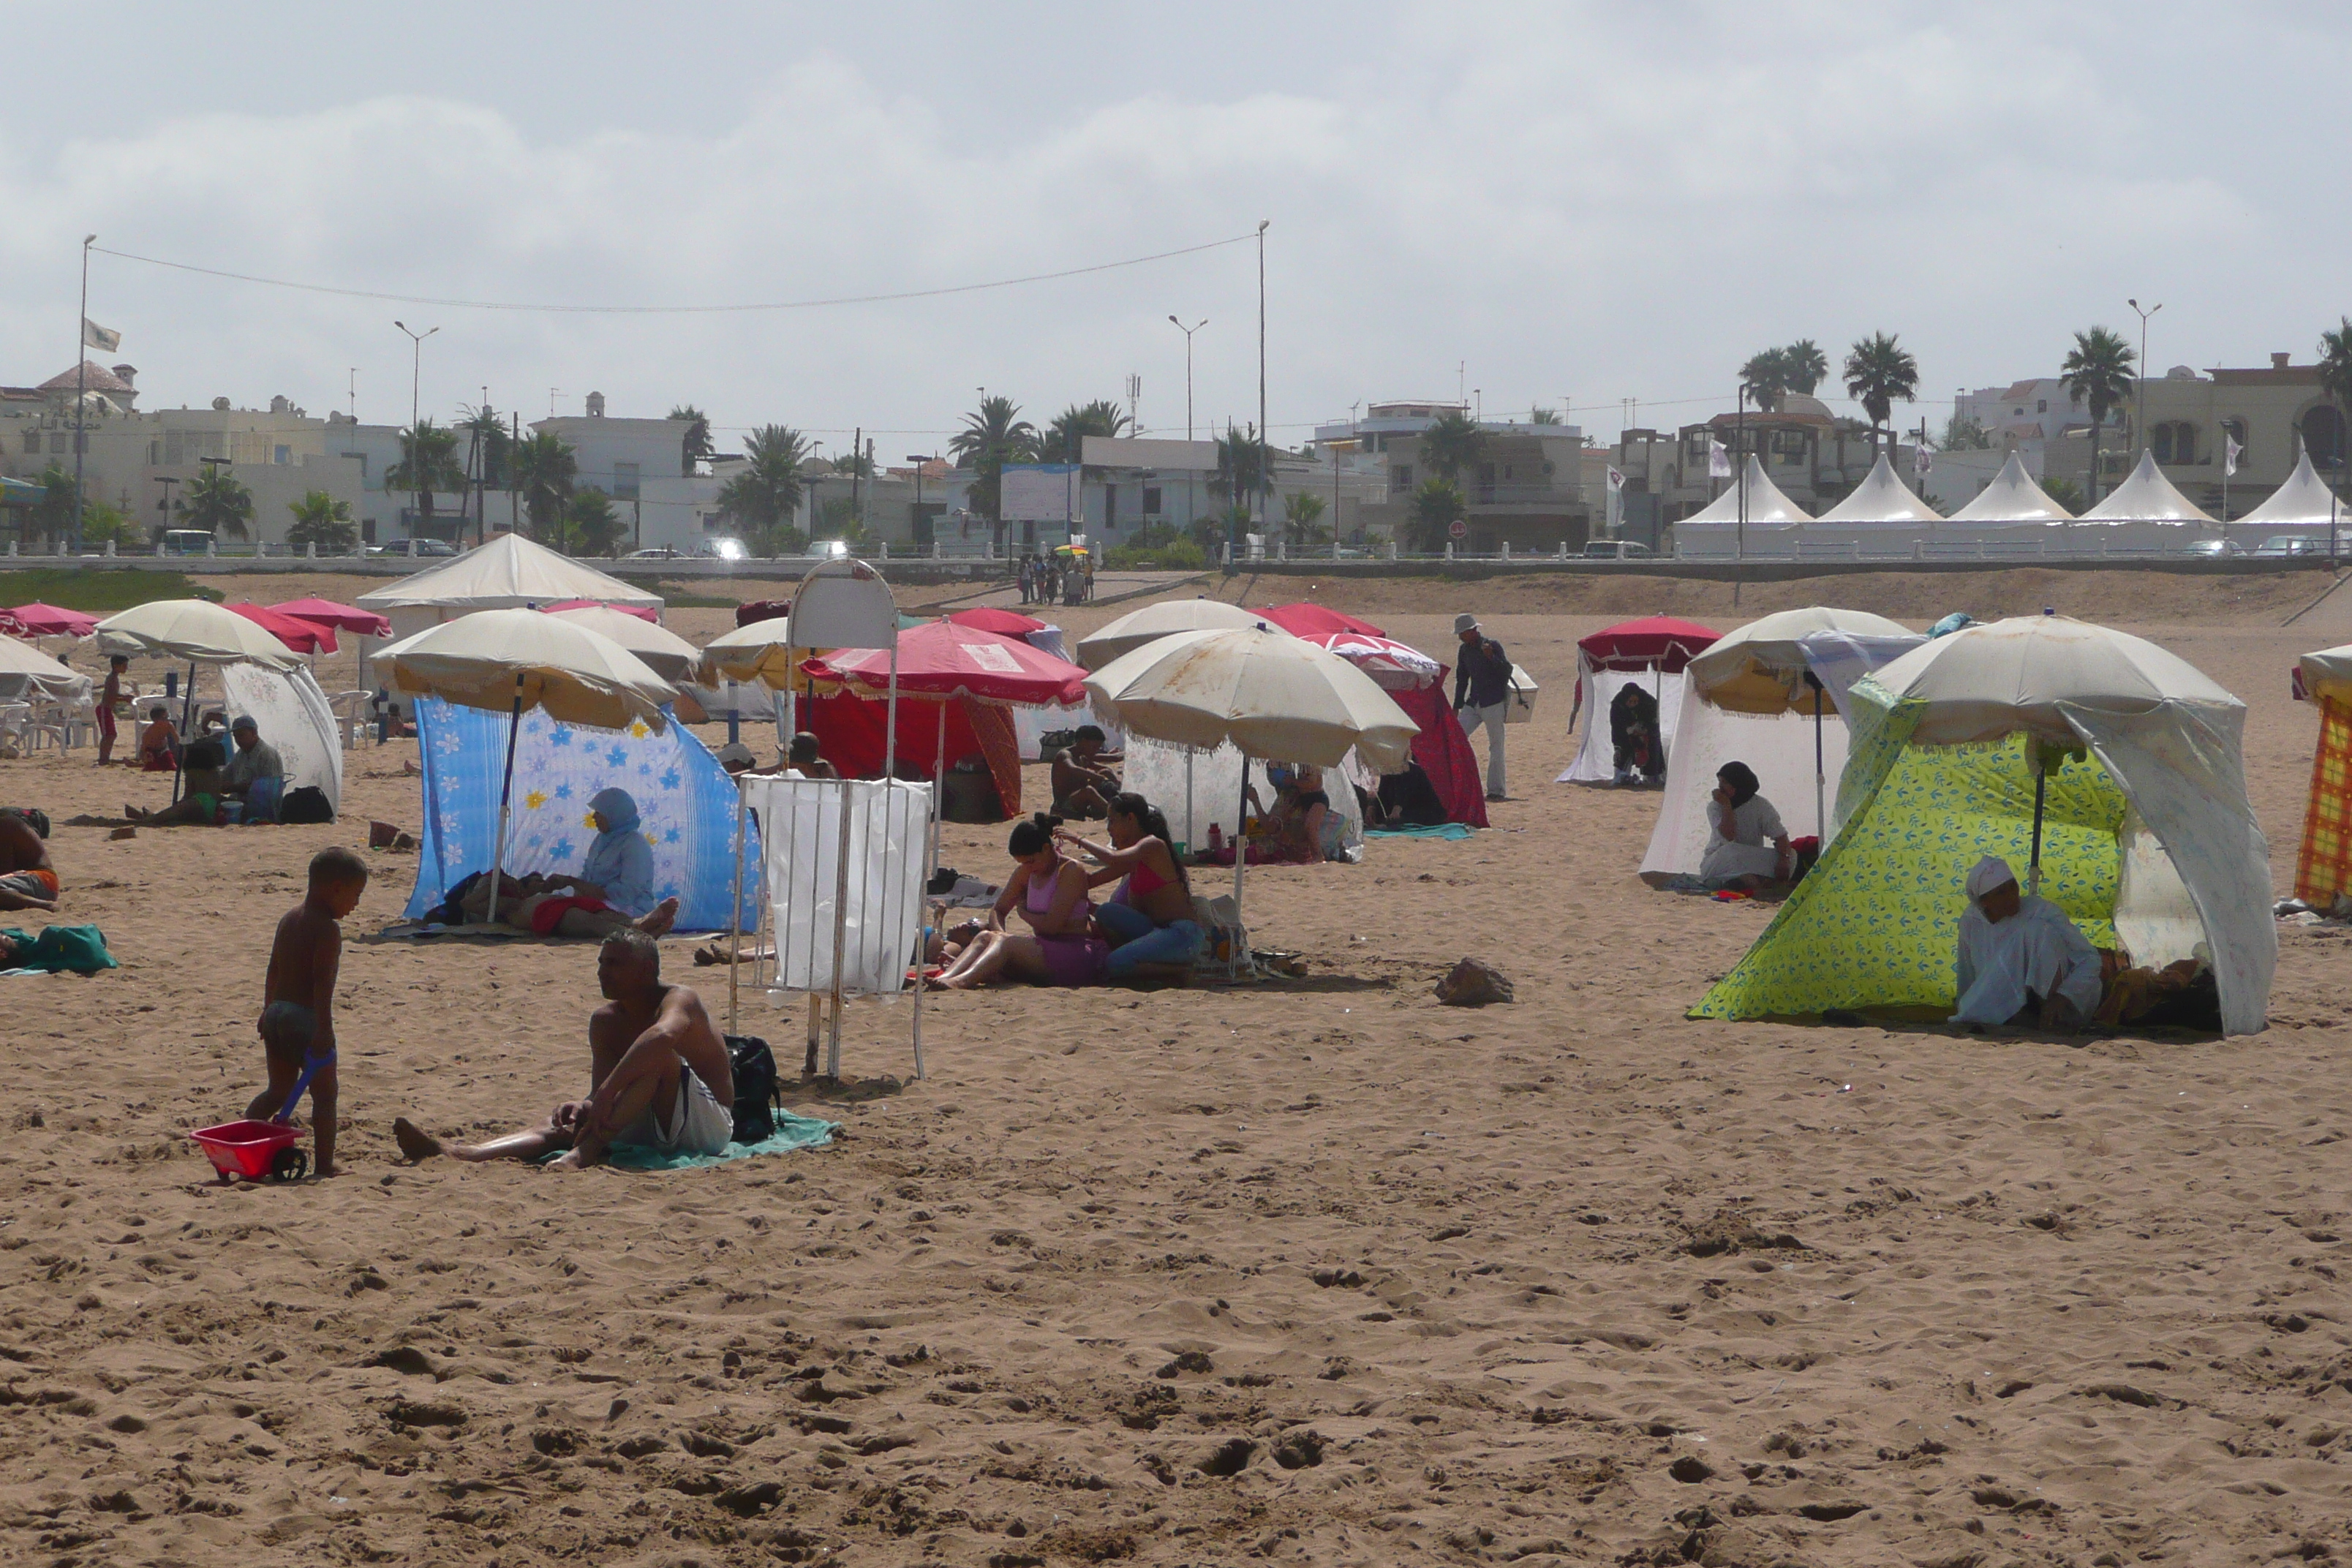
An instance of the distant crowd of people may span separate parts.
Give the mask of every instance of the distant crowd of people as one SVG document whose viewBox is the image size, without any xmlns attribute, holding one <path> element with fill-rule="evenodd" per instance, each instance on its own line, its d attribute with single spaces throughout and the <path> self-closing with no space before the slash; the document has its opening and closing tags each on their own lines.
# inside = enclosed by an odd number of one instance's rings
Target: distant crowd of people
<svg viewBox="0 0 2352 1568">
<path fill-rule="evenodd" d="M 1092 553 L 1084 552 L 1073 554 L 1041 556 L 1024 554 L 1015 572 L 1023 605 L 1060 603 L 1073 606 L 1092 601 L 1095 572 Z"/>
</svg>

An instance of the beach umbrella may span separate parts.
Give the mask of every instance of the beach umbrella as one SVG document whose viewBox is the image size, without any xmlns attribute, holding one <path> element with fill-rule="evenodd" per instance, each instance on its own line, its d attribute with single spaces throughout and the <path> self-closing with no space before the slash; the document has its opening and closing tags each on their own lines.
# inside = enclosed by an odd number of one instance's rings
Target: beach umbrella
<svg viewBox="0 0 2352 1568">
<path fill-rule="evenodd" d="M 1344 658 L 1261 623 L 1248 628 L 1189 632 L 1160 637 L 1095 671 L 1083 684 L 1093 699 L 1113 710 L 1131 733 L 1204 750 L 1229 742 L 1242 752 L 1244 797 L 1250 757 L 1334 768 L 1355 748 L 1381 773 L 1403 769 L 1419 728 L 1373 680 Z M 1234 899 L 1239 918 L 1246 845 L 1236 840 Z"/>
<path fill-rule="evenodd" d="M 552 614 L 587 608 L 607 609 L 643 621 L 658 624 L 658 611 L 650 606 L 630 604 L 611 604 L 602 600 L 573 598 L 541 606 Z"/>
<path fill-rule="evenodd" d="M 287 671 L 301 667 L 299 659 L 283 642 L 255 622 L 222 605 L 197 599 L 153 601 L 120 613 L 96 624 L 93 630 L 107 653 L 145 653 L 175 660 L 221 663 L 248 660 Z"/>
<path fill-rule="evenodd" d="M 1447 667 L 1416 648 L 1380 635 L 1348 630 L 1326 635 L 1298 634 L 1311 646 L 1321 647 L 1350 662 L 1384 690 L 1417 689 L 1442 679 Z"/>
<path fill-rule="evenodd" d="M 32 646 L 7 637 L 0 637 L 0 693 L 5 693 L 7 700 L 23 700 L 34 695 L 46 701 L 78 702 L 89 699 L 93 682 L 89 679 Z"/>
<path fill-rule="evenodd" d="M 338 645 L 332 626 L 285 615 L 257 604 L 240 602 L 223 606 L 264 628 L 291 650 L 305 654 L 337 651 Z"/>
<path fill-rule="evenodd" d="M 1686 671 L 1701 700 L 1730 711 L 1767 716 L 1785 711 L 1811 714 L 1815 728 L 1817 835 L 1826 845 L 1826 786 L 1822 730 L 1826 710 L 1834 705 L 1809 666 L 1802 638 L 1819 633 L 1838 633 L 1855 639 L 1883 639 L 1881 652 L 1915 645 L 1924 638 L 1894 621 L 1869 613 L 1815 606 L 1766 616 L 1720 637 L 1687 661 Z"/>
<path fill-rule="evenodd" d="M 546 611 L 565 621 L 586 627 L 627 648 L 665 680 L 677 683 L 686 679 L 700 656 L 698 650 L 682 637 L 632 611 L 592 603 Z"/>
<path fill-rule="evenodd" d="M 1584 661 L 1596 670 L 1652 670 L 1665 674 L 1681 673 L 1694 658 L 1721 639 L 1722 634 L 1697 623 L 1662 616 L 1640 618 L 1613 625 L 1580 639 L 1578 647 Z"/>
<path fill-rule="evenodd" d="M 710 640 L 701 650 L 697 672 L 706 683 L 716 684 L 719 677 L 747 683 L 760 681 L 782 690 L 790 681 L 794 658 L 787 615 L 744 624 Z M 801 648 L 803 658 L 812 650 Z"/>
<path fill-rule="evenodd" d="M 68 636 L 79 637 L 90 636 L 98 625 L 97 617 L 82 613 L 36 601 L 7 611 L 32 636 Z"/>
<path fill-rule="evenodd" d="M 1022 638 L 1032 633 L 1047 629 L 1049 624 L 1006 608 L 992 606 L 976 606 L 951 612 L 944 618 L 957 625 L 986 631 L 1008 637 Z"/>
<path fill-rule="evenodd" d="M 526 609 L 491 609 L 461 616 L 387 646 L 373 656 L 379 668 L 389 670 L 394 689 L 409 696 L 435 696 L 460 705 L 511 715 L 491 874 L 490 909 L 494 915 L 509 819 L 515 750 L 521 715 L 527 708 L 540 708 L 556 721 L 618 731 L 641 721 L 658 732 L 667 724 L 664 705 L 675 700 L 677 690 L 626 647 L 564 617 Z"/>
<path fill-rule="evenodd" d="M 319 597 L 306 597 L 268 606 L 278 614 L 345 631 L 377 637 L 389 637 L 392 631 L 391 622 L 381 614 Z"/>
<path fill-rule="evenodd" d="M 1199 597 L 1165 601 L 1144 606 L 1110 623 L 1077 643 L 1077 661 L 1090 670 L 1101 670 L 1120 657 L 1153 640 L 1178 633 L 1205 630 L 1247 629 L 1268 624 L 1262 615 L 1217 600 Z"/>
<path fill-rule="evenodd" d="M 2082 751 L 2084 742 L 2067 711 L 2126 718 L 2176 705 L 2219 714 L 2242 710 L 2242 702 L 2186 661 L 2145 639 L 2073 618 L 2046 614 L 1970 626 L 1913 649 L 1866 677 L 1901 706 L 1917 705 L 1914 743 L 1951 744 L 1994 742 L 2021 731 L 2029 738 L 2028 755 L 2036 778 L 2031 872 L 2038 882 L 2048 768 L 2064 752 Z M 2216 720 L 2227 730 L 2235 721 Z"/>
<path fill-rule="evenodd" d="M 1360 618 L 1307 600 L 1257 610 L 1255 614 L 1297 637 L 1312 638 L 1345 632 L 1360 633 L 1374 637 L 1386 637 L 1383 629 Z"/>
</svg>

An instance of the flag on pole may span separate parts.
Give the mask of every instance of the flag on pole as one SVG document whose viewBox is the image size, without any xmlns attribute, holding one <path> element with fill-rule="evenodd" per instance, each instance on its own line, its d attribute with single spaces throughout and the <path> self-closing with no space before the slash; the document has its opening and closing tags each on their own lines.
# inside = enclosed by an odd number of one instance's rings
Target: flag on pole
<svg viewBox="0 0 2352 1568">
<path fill-rule="evenodd" d="M 1924 443 L 1915 447 L 1914 467 L 1916 476 L 1923 478 L 1932 471 L 1932 450 Z"/>
<path fill-rule="evenodd" d="M 86 347 L 110 353 L 119 351 L 121 341 L 120 332 L 98 325 L 88 319 L 83 318 L 83 342 Z"/>
<path fill-rule="evenodd" d="M 1731 478 L 1733 471 L 1727 447 L 1718 440 L 1710 437 L 1709 447 L 1709 474 L 1711 478 Z"/>
<path fill-rule="evenodd" d="M 1625 476 L 1619 470 L 1612 467 L 1608 467 L 1605 471 L 1608 489 L 1612 493 L 1621 492 L 1625 482 Z"/>
<path fill-rule="evenodd" d="M 2238 470 L 2239 461 L 2244 448 L 2235 438 L 2225 432 L 2224 476 L 2233 477 Z"/>
</svg>

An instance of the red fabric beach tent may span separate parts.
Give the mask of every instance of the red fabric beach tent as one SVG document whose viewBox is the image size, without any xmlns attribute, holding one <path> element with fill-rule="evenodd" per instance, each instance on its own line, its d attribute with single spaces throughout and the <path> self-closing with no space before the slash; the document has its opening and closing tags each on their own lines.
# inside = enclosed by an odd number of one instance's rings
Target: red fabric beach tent
<svg viewBox="0 0 2352 1568">
<path fill-rule="evenodd" d="M 1255 611 L 1265 620 L 1302 638 L 1315 639 L 1344 632 L 1386 637 L 1383 629 L 1363 619 L 1310 602 L 1303 601 Z"/>
<path fill-rule="evenodd" d="M 33 602 L 7 611 L 32 636 L 59 636 L 88 637 L 93 633 L 98 617 L 39 602 Z"/>
<path fill-rule="evenodd" d="M 334 652 L 339 647 L 334 630 L 331 626 L 286 615 L 271 608 L 250 603 L 235 603 L 223 607 L 262 626 L 294 651 L 308 654 Z"/>
<path fill-rule="evenodd" d="M 389 637 L 393 631 L 388 618 L 373 612 L 312 596 L 268 606 L 276 614 L 329 627 L 375 637 Z"/>
</svg>

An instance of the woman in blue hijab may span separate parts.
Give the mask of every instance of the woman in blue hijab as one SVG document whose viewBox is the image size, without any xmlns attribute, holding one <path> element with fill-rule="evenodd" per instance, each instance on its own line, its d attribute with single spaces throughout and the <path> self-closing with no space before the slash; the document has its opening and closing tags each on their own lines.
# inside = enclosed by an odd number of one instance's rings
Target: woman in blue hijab
<svg viewBox="0 0 2352 1568">
<path fill-rule="evenodd" d="M 633 916 L 644 915 L 654 903 L 652 848 L 641 831 L 638 809 L 631 795 L 618 787 L 607 787 L 592 797 L 589 806 L 599 832 L 587 851 L 581 876 L 572 885 L 579 894 L 602 900 L 614 909 Z"/>
</svg>

